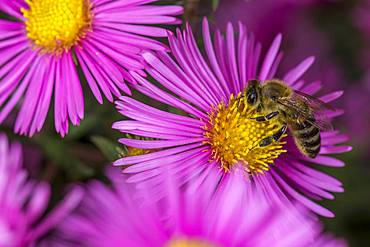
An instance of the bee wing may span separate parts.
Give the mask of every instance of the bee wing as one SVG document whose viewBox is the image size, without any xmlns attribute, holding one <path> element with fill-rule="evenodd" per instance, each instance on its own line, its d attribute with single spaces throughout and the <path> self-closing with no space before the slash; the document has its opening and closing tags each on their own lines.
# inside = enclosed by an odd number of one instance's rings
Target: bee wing
<svg viewBox="0 0 370 247">
<path fill-rule="evenodd" d="M 288 97 L 282 97 L 278 99 L 277 102 L 278 103 L 289 109 L 289 110 L 291 117 L 298 120 L 300 118 L 309 118 L 311 114 L 311 112 L 309 112 L 307 108 L 303 107 L 301 107 L 302 104 L 296 99 Z"/>
<path fill-rule="evenodd" d="M 334 129 L 332 124 L 331 124 L 330 120 L 327 119 L 324 115 L 320 114 L 316 114 L 315 117 L 315 121 L 311 121 L 310 119 L 305 119 L 314 126 L 318 128 L 322 131 L 332 131 Z"/>
<path fill-rule="evenodd" d="M 325 110 L 335 111 L 335 108 L 329 104 L 326 103 L 315 97 L 305 93 L 298 91 L 295 90 L 293 94 L 293 98 L 298 98 L 301 100 L 302 100 L 307 103 L 310 107 L 316 111 L 321 111 L 327 109 Z"/>
<path fill-rule="evenodd" d="M 327 131 L 332 130 L 333 130 L 333 127 L 330 121 L 327 117 L 325 111 L 326 110 L 335 111 L 335 108 L 329 104 L 328 104 L 313 96 L 307 94 L 300 91 L 294 91 L 294 92 L 293 96 L 299 98 L 299 100 L 302 100 L 310 106 L 314 111 L 315 118 L 315 122 L 311 124 L 317 127 L 321 130 Z"/>
<path fill-rule="evenodd" d="M 318 102 L 314 107 L 312 103 L 314 101 L 307 102 L 306 98 L 300 97 L 286 97 L 278 99 L 278 103 L 288 108 L 292 119 L 296 119 L 298 121 L 306 121 L 313 125 L 321 130 L 326 131 L 333 130 L 333 127 L 328 118 L 327 118 L 323 109 Z M 310 106 L 310 108 L 302 107 L 302 103 L 299 102 L 304 102 Z M 321 101 L 315 98 L 317 101 L 315 102 Z M 312 109 L 313 111 L 309 110 Z"/>
</svg>

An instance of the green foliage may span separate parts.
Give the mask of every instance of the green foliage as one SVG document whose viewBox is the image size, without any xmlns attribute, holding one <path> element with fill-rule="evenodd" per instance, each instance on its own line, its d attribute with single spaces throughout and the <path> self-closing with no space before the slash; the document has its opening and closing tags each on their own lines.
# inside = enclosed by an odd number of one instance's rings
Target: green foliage
<svg viewBox="0 0 370 247">
<path fill-rule="evenodd" d="M 220 0 L 212 0 L 212 8 L 215 12 L 216 11 L 219 5 Z"/>
<path fill-rule="evenodd" d="M 123 149 L 117 145 L 117 142 L 114 142 L 105 137 L 101 136 L 93 136 L 92 135 L 91 140 L 98 148 L 107 159 L 111 162 L 112 162 L 128 153 Z"/>
<path fill-rule="evenodd" d="M 88 178 L 94 175 L 94 170 L 85 163 L 76 157 L 71 151 L 72 147 L 77 145 L 77 144 L 69 142 L 57 138 L 53 138 L 43 135 L 45 136 L 40 136 L 34 139 L 39 145 L 47 158 L 51 160 L 62 170 L 66 172 L 68 177 L 72 180 L 80 180 Z"/>
</svg>

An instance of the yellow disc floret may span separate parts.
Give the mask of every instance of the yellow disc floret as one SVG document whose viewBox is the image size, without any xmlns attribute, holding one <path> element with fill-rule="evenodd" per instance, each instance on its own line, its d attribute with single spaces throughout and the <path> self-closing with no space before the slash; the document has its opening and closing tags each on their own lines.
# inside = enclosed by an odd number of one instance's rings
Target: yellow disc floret
<svg viewBox="0 0 370 247">
<path fill-rule="evenodd" d="M 270 166 L 281 153 L 286 152 L 283 148 L 284 142 L 279 141 L 263 147 L 259 146 L 260 141 L 265 138 L 271 136 L 279 130 L 281 125 L 275 118 L 265 122 L 257 122 L 254 118 L 256 115 L 256 111 L 248 105 L 244 96 L 240 93 L 237 97 L 231 95 L 228 104 L 220 103 L 209 115 L 209 121 L 205 126 L 205 136 L 208 140 L 206 142 L 211 148 L 213 158 L 220 162 L 222 167 L 225 171 L 229 171 L 235 164 L 241 164 L 246 171 L 251 174 L 262 173 L 268 170 Z"/>
<path fill-rule="evenodd" d="M 140 148 L 128 147 L 127 148 L 128 151 L 126 156 L 136 156 L 146 154 L 153 152 L 152 150 L 144 149 Z"/>
<path fill-rule="evenodd" d="M 197 239 L 181 238 L 177 238 L 172 240 L 165 245 L 165 247 L 216 247 L 216 245 L 210 244 L 208 242 L 201 240 Z"/>
<path fill-rule="evenodd" d="M 25 24 L 28 38 L 31 39 L 35 46 L 42 49 L 42 51 L 54 53 L 58 53 L 69 50 L 70 48 L 78 43 L 80 39 L 84 37 L 91 25 L 91 7 L 88 0 L 27 0 L 29 7 L 28 9 L 22 9 L 23 14 L 26 19 Z"/>
</svg>

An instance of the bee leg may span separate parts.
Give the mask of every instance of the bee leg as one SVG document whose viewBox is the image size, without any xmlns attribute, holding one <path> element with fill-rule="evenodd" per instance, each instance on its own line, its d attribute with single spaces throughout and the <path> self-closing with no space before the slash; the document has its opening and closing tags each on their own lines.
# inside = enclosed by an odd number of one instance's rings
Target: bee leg
<svg viewBox="0 0 370 247">
<path fill-rule="evenodd" d="M 268 114 L 265 116 L 259 116 L 254 119 L 258 122 L 260 122 L 267 121 L 273 118 L 279 114 L 279 112 L 277 111 L 273 112 L 272 112 Z"/>
<path fill-rule="evenodd" d="M 259 144 L 260 147 L 262 147 L 270 145 L 273 141 L 273 137 L 271 136 L 269 137 L 267 137 L 262 140 Z"/>
<path fill-rule="evenodd" d="M 260 141 L 259 146 L 262 147 L 267 146 L 273 143 L 274 142 L 278 141 L 286 131 L 287 130 L 287 126 L 285 123 L 278 131 L 271 136 L 265 138 Z"/>
<path fill-rule="evenodd" d="M 277 141 L 281 138 L 286 131 L 287 130 L 287 126 L 288 125 L 284 124 L 283 125 L 279 130 L 279 131 L 274 134 L 273 137 L 274 140 Z"/>
</svg>

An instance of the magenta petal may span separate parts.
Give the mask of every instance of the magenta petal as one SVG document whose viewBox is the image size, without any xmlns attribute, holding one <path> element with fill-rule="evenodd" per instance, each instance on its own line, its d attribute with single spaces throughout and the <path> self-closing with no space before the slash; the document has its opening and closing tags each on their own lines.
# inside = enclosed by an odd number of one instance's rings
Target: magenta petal
<svg viewBox="0 0 370 247">
<path fill-rule="evenodd" d="M 79 62 L 83 71 L 87 81 L 95 97 L 100 104 L 104 103 L 103 102 L 103 100 L 95 79 L 92 74 L 86 63 L 80 54 L 80 50 L 76 50 L 76 54 L 79 60 Z"/>
<path fill-rule="evenodd" d="M 311 57 L 307 58 L 299 64 L 293 69 L 291 70 L 285 75 L 283 80 L 289 84 L 290 85 L 297 81 L 308 69 L 313 63 L 315 59 L 314 57 Z"/>
<path fill-rule="evenodd" d="M 66 69 L 67 69 L 66 73 L 69 73 L 70 77 L 69 80 L 71 93 L 74 94 L 70 96 L 70 99 L 75 102 L 73 104 L 76 110 L 76 114 L 75 118 L 77 119 L 77 124 L 84 116 L 84 107 L 83 94 L 80 82 L 79 81 L 75 65 L 74 64 L 71 53 L 67 58 L 67 63 Z"/>
<path fill-rule="evenodd" d="M 218 169 L 212 169 L 208 167 L 203 170 L 204 179 L 194 187 L 182 187 L 182 182 L 177 180 L 173 170 L 154 170 L 128 177 L 129 182 L 140 181 L 139 186 L 133 186 L 122 179 L 119 174 L 108 173 L 108 177 L 113 186 L 108 186 L 98 181 L 94 181 L 87 185 L 87 194 L 79 208 L 59 225 L 57 236 L 62 236 L 61 243 L 65 240 L 81 245 L 124 246 L 164 246 L 170 241 L 179 237 L 190 239 L 200 239 L 218 246 L 277 246 L 291 247 L 298 246 L 312 246 L 320 236 L 321 226 L 305 209 L 288 204 L 285 208 L 276 207 L 276 204 L 269 204 L 264 198 L 264 193 L 252 186 L 242 176 L 232 173 L 225 176 L 220 180 L 220 173 Z M 239 226 L 236 232 L 234 226 Z M 161 179 L 162 184 L 156 183 Z"/>
<path fill-rule="evenodd" d="M 281 34 L 280 34 L 276 36 L 270 48 L 267 53 L 264 61 L 262 64 L 261 70 L 258 78 L 261 80 L 266 80 L 267 78 L 267 76 L 276 57 L 277 56 L 280 45 L 281 44 L 282 36 Z"/>
<path fill-rule="evenodd" d="M 206 18 L 204 18 L 203 21 L 203 37 L 205 45 L 205 49 L 207 53 L 208 57 L 209 60 L 213 70 L 217 77 L 220 82 L 221 85 L 226 94 L 230 94 L 230 92 L 226 82 L 223 74 L 217 60 L 213 45 L 211 41 L 210 33 L 209 28 L 208 22 Z"/>
<path fill-rule="evenodd" d="M 54 115 L 55 119 L 55 127 L 57 132 L 61 134 L 62 137 L 64 137 L 67 131 L 67 125 L 66 125 L 68 121 L 67 117 L 67 113 L 66 96 L 65 97 L 66 90 L 64 78 L 62 76 L 62 59 L 65 60 L 64 56 L 59 59 L 55 61 L 56 65 L 55 87 Z"/>
<path fill-rule="evenodd" d="M 341 167 L 345 166 L 344 162 L 335 158 L 326 156 L 319 155 L 314 159 L 313 159 L 306 158 L 308 161 L 319 164 L 332 167 Z"/>
<path fill-rule="evenodd" d="M 126 157 L 120 159 L 114 162 L 114 165 L 118 166 L 121 165 L 129 165 L 133 164 L 150 160 L 156 159 L 160 157 L 163 157 L 176 154 L 181 153 L 188 150 L 196 148 L 202 145 L 198 144 L 191 144 L 193 145 L 188 145 L 165 150 L 163 150 L 156 152 L 142 155 L 138 156 Z"/>
<path fill-rule="evenodd" d="M 321 89 L 322 85 L 321 81 L 314 81 L 312 82 L 307 84 L 303 87 L 300 90 L 305 93 L 312 95 L 319 91 Z"/>
<path fill-rule="evenodd" d="M 34 66 L 31 66 L 30 71 L 28 71 L 27 76 L 20 85 L 15 92 L 12 97 L 7 103 L 1 110 L 0 115 L 0 122 L 4 121 L 4 120 L 8 115 L 23 94 L 27 87 L 29 83 L 30 77 L 30 75 L 32 75 L 34 68 Z M 25 66 L 17 71 L 20 73 L 22 73 L 21 74 L 15 73 L 14 76 L 23 76 L 23 73 L 25 73 L 25 70 L 29 64 L 30 61 L 35 58 L 32 53 L 31 53 L 29 57 L 29 61 L 24 62 Z"/>
<path fill-rule="evenodd" d="M 33 190 L 35 194 L 31 199 L 28 205 L 27 210 L 28 216 L 30 217 L 30 221 L 33 222 L 41 216 L 44 212 L 45 211 L 49 201 L 50 195 L 50 186 L 46 184 L 40 184 L 42 183 L 38 184 L 36 188 Z"/>
<path fill-rule="evenodd" d="M 40 131 L 44 123 L 49 107 L 54 86 L 55 67 L 55 63 L 50 57 L 49 63 L 50 61 L 50 65 L 47 72 L 46 72 L 44 80 L 44 84 L 42 87 L 42 91 L 40 94 L 40 98 L 38 102 L 38 105 L 36 109 L 35 117 L 33 118 L 32 125 L 30 129 L 29 134 L 31 137 L 36 131 Z"/>
<path fill-rule="evenodd" d="M 84 193 L 82 189 L 77 187 L 75 187 L 60 204 L 49 213 L 42 223 L 37 226 L 30 235 L 29 238 L 33 239 L 37 239 L 38 238 L 44 234 L 67 216 L 80 202 L 82 198 Z"/>
<path fill-rule="evenodd" d="M 275 176 L 274 177 L 285 190 L 293 197 L 307 207 L 313 211 L 323 216 L 331 218 L 334 217 L 334 214 L 328 210 L 323 207 L 322 207 L 303 196 L 297 192 L 293 189 L 279 177 L 276 173 L 271 173 Z"/>
<path fill-rule="evenodd" d="M 348 152 L 352 150 L 352 147 L 350 146 L 337 146 L 333 147 L 322 147 L 320 151 L 320 154 L 330 154 L 341 153 Z"/>
<path fill-rule="evenodd" d="M 43 62 L 43 58 L 40 58 L 35 61 L 33 65 L 34 69 L 25 80 L 29 79 L 29 86 L 24 99 L 26 103 L 22 105 L 21 109 L 18 115 L 15 126 L 15 132 L 22 134 L 29 134 L 30 125 L 34 117 L 37 105 L 40 98 L 40 92 L 42 89 L 42 85 L 47 69 L 47 65 Z M 25 83 L 27 82 L 22 82 Z"/>
<path fill-rule="evenodd" d="M 195 143 L 197 142 L 201 142 L 207 140 L 204 138 L 190 138 L 182 140 L 180 139 L 175 141 L 169 140 L 138 140 L 126 138 L 122 138 L 118 140 L 124 144 L 128 146 L 140 148 L 150 149 L 171 147 L 172 146 L 177 146 Z"/>
<path fill-rule="evenodd" d="M 242 91 L 241 84 L 238 79 L 239 79 L 238 71 L 237 70 L 236 58 L 235 49 L 236 51 L 234 36 L 234 31 L 233 27 L 231 23 L 228 23 L 227 28 L 227 56 L 228 60 L 229 70 L 231 77 L 232 84 L 235 92 L 239 92 Z"/>
<path fill-rule="evenodd" d="M 331 102 L 335 100 L 343 95 L 343 91 L 335 91 L 337 92 L 333 92 L 329 94 L 322 96 L 320 98 L 322 101 L 327 103 Z"/>
</svg>

